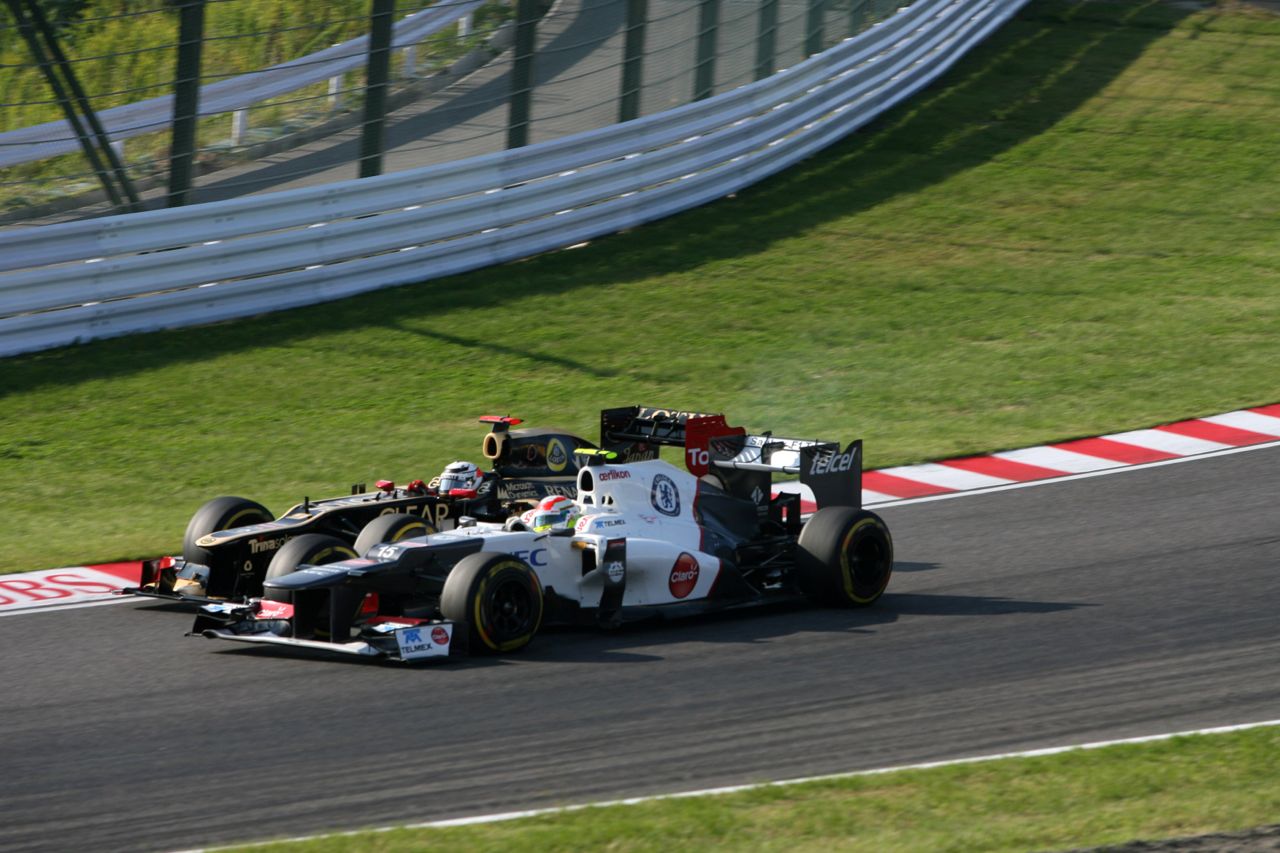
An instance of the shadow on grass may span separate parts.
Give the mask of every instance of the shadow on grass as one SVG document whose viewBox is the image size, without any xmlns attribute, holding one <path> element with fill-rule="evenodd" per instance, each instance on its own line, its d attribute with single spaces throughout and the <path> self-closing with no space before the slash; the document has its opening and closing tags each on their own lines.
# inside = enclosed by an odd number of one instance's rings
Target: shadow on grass
<svg viewBox="0 0 1280 853">
<path fill-rule="evenodd" d="M 446 314 L 454 308 L 500 309 L 512 296 L 558 295 L 604 285 L 628 284 L 659 274 L 688 271 L 715 260 L 756 254 L 764 247 L 933 184 L 987 162 L 1020 143 L 1046 131 L 1115 79 L 1151 44 L 1191 12 L 1154 0 L 1131 3 L 1032 3 L 934 85 L 874 123 L 804 163 L 730 198 L 624 234 L 601 239 L 572 253 L 557 252 L 506 265 L 254 319 L 170 332 L 126 337 L 8 359 L 0 397 L 49 384 L 67 384 L 131 374 L 164 365 L 253 350 L 266 341 L 279 345 L 324 334 L 414 330 L 405 319 Z M 492 349 L 492 341 L 457 337 L 448 342 L 469 349 Z M 533 357 L 506 341 L 512 352 Z"/>
</svg>

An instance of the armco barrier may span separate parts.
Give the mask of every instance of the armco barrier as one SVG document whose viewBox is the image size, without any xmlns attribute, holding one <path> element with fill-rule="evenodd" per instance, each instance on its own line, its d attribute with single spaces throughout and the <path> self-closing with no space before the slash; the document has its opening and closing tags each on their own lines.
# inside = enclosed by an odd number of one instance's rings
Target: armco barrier
<svg viewBox="0 0 1280 853">
<path fill-rule="evenodd" d="M 210 116 L 240 110 L 363 66 L 367 60 L 368 35 L 364 35 L 288 62 L 202 86 L 199 100 L 200 116 Z M 43 124 L 0 133 L 0 168 L 80 151 L 76 135 L 64 119 Z M 120 140 L 166 129 L 170 123 L 173 110 L 171 94 L 103 110 L 98 115 L 111 139 Z M 404 18 L 395 24 L 392 48 L 408 47 L 451 25 L 480 7 L 485 0 L 445 0 L 438 4 Z"/>
<path fill-rule="evenodd" d="M 104 337 L 209 322 L 331 300 L 386 286 L 417 282 L 556 249 L 675 213 L 739 190 L 817 152 L 926 85 L 1016 12 L 1027 0 L 921 0 L 868 31 L 765 80 L 663 113 L 529 147 L 378 177 L 194 206 L 0 233 L 0 356 Z"/>
</svg>

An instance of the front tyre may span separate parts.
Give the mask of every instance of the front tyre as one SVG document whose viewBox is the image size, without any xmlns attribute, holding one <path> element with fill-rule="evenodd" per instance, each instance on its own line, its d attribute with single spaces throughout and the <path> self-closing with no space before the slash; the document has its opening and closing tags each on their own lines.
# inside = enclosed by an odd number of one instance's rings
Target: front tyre
<svg viewBox="0 0 1280 853">
<path fill-rule="evenodd" d="M 185 531 L 183 545 L 183 555 L 186 562 L 209 565 L 212 559 L 210 552 L 197 544 L 199 540 L 211 533 L 271 521 L 275 518 L 268 509 L 256 502 L 241 497 L 223 496 L 211 500 L 202 505 L 192 516 Z"/>
<path fill-rule="evenodd" d="M 291 539 L 274 554 L 266 572 L 264 582 L 283 577 L 293 573 L 302 565 L 318 565 L 356 558 L 357 554 L 349 544 L 335 537 L 322 534 L 305 534 Z M 263 597 L 273 601 L 292 603 L 293 596 L 291 591 L 264 588 Z"/>
<path fill-rule="evenodd" d="M 437 532 L 436 527 L 420 516 L 404 514 L 387 514 L 370 521 L 361 531 L 354 545 L 355 552 L 362 556 L 367 556 L 370 549 L 380 544 L 398 542 L 408 538 L 420 537 Z"/>
<path fill-rule="evenodd" d="M 466 626 L 471 649 L 476 652 L 499 653 L 519 650 L 530 642 L 541 624 L 544 608 L 543 590 L 538 577 L 526 563 L 511 555 L 495 553 L 478 553 L 466 556 L 455 565 L 445 580 L 440 605 L 442 615 L 450 621 Z"/>
<path fill-rule="evenodd" d="M 893 544 L 889 531 L 883 520 L 873 512 L 849 507 L 827 507 L 816 512 L 800 532 L 797 551 L 797 579 L 802 590 L 810 598 L 821 605 L 846 607 L 870 605 L 880 598 L 888 584 L 893 569 Z"/>
</svg>

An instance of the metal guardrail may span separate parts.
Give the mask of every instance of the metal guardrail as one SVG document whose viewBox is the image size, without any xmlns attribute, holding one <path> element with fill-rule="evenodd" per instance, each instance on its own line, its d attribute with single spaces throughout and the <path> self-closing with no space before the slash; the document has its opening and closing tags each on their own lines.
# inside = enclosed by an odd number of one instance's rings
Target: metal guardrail
<svg viewBox="0 0 1280 853">
<path fill-rule="evenodd" d="M 237 111 L 361 67 L 366 61 L 368 34 L 294 60 L 206 85 L 200 89 L 199 116 L 204 117 Z M 79 141 L 65 119 L 43 124 L 0 133 L 0 168 L 80 151 Z M 99 111 L 98 115 L 111 139 L 117 141 L 164 129 L 170 124 L 173 110 L 173 95 L 166 95 Z M 392 49 L 406 48 L 470 15 L 482 5 L 485 0 L 444 0 L 435 5 L 406 17 L 396 23 Z"/>
<path fill-rule="evenodd" d="M 444 276 L 560 248 L 670 215 L 732 193 L 792 165 L 851 132 L 929 83 L 1015 13 L 1027 0 L 919 0 L 880 24 L 785 71 L 721 95 L 637 120 L 522 148 L 396 174 L 214 203 L 0 233 L 0 356 L 123 334 L 207 323 L 336 299 L 371 290 Z"/>
</svg>

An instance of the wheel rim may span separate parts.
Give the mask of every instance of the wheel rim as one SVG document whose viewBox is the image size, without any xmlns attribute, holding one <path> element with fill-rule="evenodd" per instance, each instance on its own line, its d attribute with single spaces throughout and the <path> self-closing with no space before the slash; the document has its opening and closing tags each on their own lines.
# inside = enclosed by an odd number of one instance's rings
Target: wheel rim
<svg viewBox="0 0 1280 853">
<path fill-rule="evenodd" d="M 513 577 L 505 577 L 492 584 L 485 594 L 485 611 L 494 639 L 499 642 L 526 634 L 532 629 L 535 604 L 533 593 L 523 578 Z"/>
<path fill-rule="evenodd" d="M 888 551 L 886 543 L 879 536 L 872 534 L 855 537 L 846 551 L 847 570 L 852 580 L 852 591 L 855 598 L 860 601 L 869 599 L 879 594 L 886 584 L 888 572 Z"/>
</svg>

